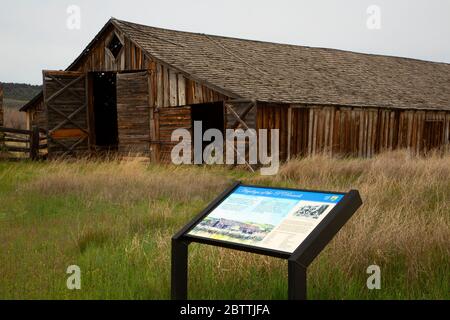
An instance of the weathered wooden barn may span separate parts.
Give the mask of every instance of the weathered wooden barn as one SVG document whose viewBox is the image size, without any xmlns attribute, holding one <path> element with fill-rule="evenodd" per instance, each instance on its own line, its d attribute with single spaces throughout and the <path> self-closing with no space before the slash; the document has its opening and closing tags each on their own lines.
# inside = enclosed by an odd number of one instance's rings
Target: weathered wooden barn
<svg viewBox="0 0 450 320">
<path fill-rule="evenodd" d="M 167 160 L 174 143 L 170 141 L 171 132 L 179 127 L 192 128 L 193 121 L 202 120 L 204 129 L 217 128 L 223 131 L 228 128 L 280 128 L 280 157 L 284 159 L 324 152 L 334 155 L 344 155 L 368 157 L 384 150 L 403 148 L 419 153 L 438 148 L 448 148 L 450 140 L 450 65 L 404 58 L 365 54 L 329 49 L 280 44 L 160 29 L 119 20 L 112 18 L 108 22 L 75 61 L 64 71 L 43 71 L 43 91 L 20 110 L 27 112 L 29 124 L 47 128 L 49 137 L 49 155 L 53 154 L 105 149 L 140 152 L 149 155 L 152 160 Z"/>
</svg>

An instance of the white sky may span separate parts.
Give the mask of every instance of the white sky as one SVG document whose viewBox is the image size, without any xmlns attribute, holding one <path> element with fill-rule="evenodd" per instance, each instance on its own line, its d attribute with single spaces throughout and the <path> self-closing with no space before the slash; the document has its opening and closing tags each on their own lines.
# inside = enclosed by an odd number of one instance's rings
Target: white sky
<svg viewBox="0 0 450 320">
<path fill-rule="evenodd" d="M 121 19 L 153 26 L 181 30 L 284 43 L 333 48 L 362 52 L 401 56 L 450 63 L 450 0 L 274 0 L 270 1 L 262 0 L 119 0 L 1 0 L 0 23 L 0 81 L 42 84 L 42 69 L 57 70 L 66 68 L 84 48 L 111 16 Z M 69 30 L 65 24 L 69 15 L 66 11 L 70 5 L 77 5 L 81 10 L 81 29 Z M 367 27 L 367 8 L 372 5 L 378 5 L 381 15 L 381 28 L 373 30 Z"/>
</svg>

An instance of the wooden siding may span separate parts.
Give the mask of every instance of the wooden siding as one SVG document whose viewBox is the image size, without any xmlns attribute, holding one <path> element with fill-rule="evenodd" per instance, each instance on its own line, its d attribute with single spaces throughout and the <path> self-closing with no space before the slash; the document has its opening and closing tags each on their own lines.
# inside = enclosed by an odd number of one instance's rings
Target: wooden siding
<svg viewBox="0 0 450 320">
<path fill-rule="evenodd" d="M 288 126 L 291 125 L 288 129 L 289 134 L 288 139 L 289 137 L 288 148 L 289 146 L 288 154 L 291 155 L 306 156 L 309 152 L 308 146 L 309 118 L 309 109 L 303 108 L 290 108 L 288 111 Z"/>
<path fill-rule="evenodd" d="M 258 103 L 257 128 L 280 129 L 280 159 L 285 160 L 292 157 L 312 155 L 322 153 L 337 156 L 349 156 L 370 157 L 385 150 L 407 149 L 416 154 L 422 154 L 437 148 L 449 148 L 450 142 L 450 112 L 434 111 L 364 108 L 318 106 L 268 104 Z"/>
<path fill-rule="evenodd" d="M 103 36 L 99 37 L 95 44 L 91 49 L 88 54 L 84 57 L 70 69 L 84 72 L 107 71 L 114 71 L 118 72 L 123 71 L 150 70 L 151 84 L 152 91 L 150 98 L 150 106 L 159 108 L 220 101 L 226 100 L 226 96 L 203 85 L 189 78 L 183 73 L 173 69 L 166 65 L 158 62 L 148 56 L 138 47 L 124 35 L 111 27 Z M 107 45 L 115 33 L 123 43 L 123 47 L 116 60 L 108 51 Z"/>
<path fill-rule="evenodd" d="M 47 117 L 44 106 L 44 102 L 43 99 L 39 99 L 36 103 L 34 108 L 27 111 L 28 122 L 30 129 L 32 125 L 35 125 L 41 128 L 46 129 L 47 127 Z"/>
<path fill-rule="evenodd" d="M 84 73 L 76 72 L 44 71 L 44 104 L 47 111 L 47 119 L 49 140 L 48 145 L 49 154 L 69 154 L 75 151 L 79 152 L 88 150 L 88 141 L 89 131 L 88 124 L 86 84 L 86 77 Z"/>
<path fill-rule="evenodd" d="M 190 105 L 185 107 L 159 109 L 156 114 L 156 125 L 158 129 L 158 137 L 159 150 L 157 160 L 164 163 L 171 163 L 171 153 L 172 149 L 179 141 L 172 142 L 171 139 L 172 132 L 177 129 L 185 129 L 189 130 L 192 137 L 192 128 L 191 109 Z M 185 143 L 189 143 L 189 141 L 184 141 Z"/>
<path fill-rule="evenodd" d="M 119 151 L 126 153 L 130 152 L 148 155 L 150 143 L 150 118 L 148 92 L 149 88 L 149 75 L 147 71 L 142 72 L 126 73 L 121 73 L 117 74 L 117 111 L 118 127 Z"/>
<path fill-rule="evenodd" d="M 287 105 L 266 103 L 262 103 L 258 102 L 257 109 L 257 114 L 256 125 L 258 129 L 279 129 L 280 145 L 279 143 L 280 160 L 283 161 L 287 159 L 288 143 L 288 110 Z M 269 142 L 272 137 L 269 130 L 268 135 Z M 267 145 L 270 152 L 270 144 L 268 141 Z"/>
<path fill-rule="evenodd" d="M 339 107 L 319 106 L 303 106 L 293 105 L 290 112 L 291 116 L 289 128 L 290 141 L 289 142 L 290 156 L 301 156 L 322 153 L 333 155 L 368 157 L 387 150 L 402 149 L 407 149 L 417 154 L 427 152 L 440 147 L 448 147 L 449 143 L 450 117 L 450 112 L 411 110 Z M 276 125 L 282 130 L 286 130 L 285 126 L 275 118 Z M 279 145 L 284 146 L 283 139 Z M 267 127 L 274 127 L 272 123 Z"/>
</svg>

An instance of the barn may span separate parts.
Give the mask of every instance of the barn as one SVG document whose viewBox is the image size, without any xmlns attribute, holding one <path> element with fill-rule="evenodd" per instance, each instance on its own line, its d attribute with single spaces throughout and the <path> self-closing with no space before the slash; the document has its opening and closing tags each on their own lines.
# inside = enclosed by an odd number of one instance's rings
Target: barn
<svg viewBox="0 0 450 320">
<path fill-rule="evenodd" d="M 154 161 L 168 161 L 174 142 L 170 140 L 172 130 L 179 128 L 192 129 L 193 121 L 203 120 L 203 129 L 216 128 L 222 131 L 235 128 L 280 129 L 280 156 L 282 160 L 321 153 L 333 155 L 368 157 L 383 151 L 404 148 L 416 153 L 425 153 L 431 150 L 449 148 L 450 139 L 450 64 L 423 61 L 405 58 L 366 54 L 330 49 L 281 44 L 169 30 L 146 26 L 111 18 L 73 63 L 64 71 L 43 70 L 43 91 L 20 109 L 28 114 L 28 126 L 36 125 L 47 129 L 49 156 L 55 155 L 110 150 L 144 154 Z"/>
</svg>

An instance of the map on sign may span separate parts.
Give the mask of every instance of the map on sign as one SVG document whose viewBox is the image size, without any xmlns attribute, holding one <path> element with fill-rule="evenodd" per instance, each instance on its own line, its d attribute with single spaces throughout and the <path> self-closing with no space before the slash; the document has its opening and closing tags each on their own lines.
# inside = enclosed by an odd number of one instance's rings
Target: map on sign
<svg viewBox="0 0 450 320">
<path fill-rule="evenodd" d="M 191 236 L 241 244 L 292 253 L 321 221 L 345 195 L 305 191 L 244 186 L 239 186 L 230 194 L 223 201 L 187 233 Z"/>
</svg>

